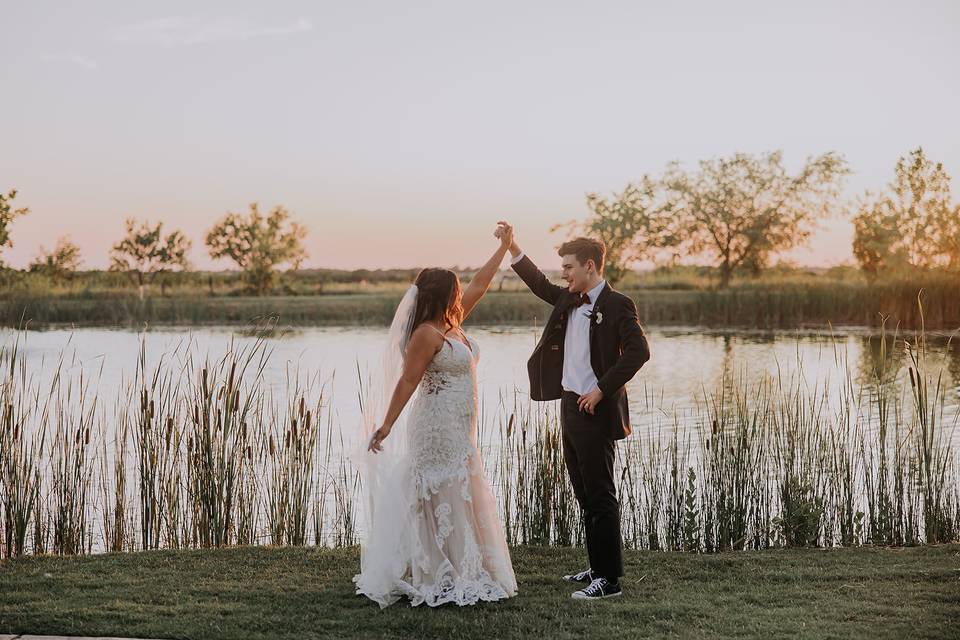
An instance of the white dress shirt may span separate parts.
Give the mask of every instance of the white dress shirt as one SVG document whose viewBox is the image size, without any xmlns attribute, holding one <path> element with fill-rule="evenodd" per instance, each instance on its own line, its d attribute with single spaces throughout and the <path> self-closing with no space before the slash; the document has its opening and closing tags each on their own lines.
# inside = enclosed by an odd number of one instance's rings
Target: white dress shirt
<svg viewBox="0 0 960 640">
<path fill-rule="evenodd" d="M 589 393 L 597 389 L 597 378 L 591 364 L 589 334 L 590 322 L 589 315 L 592 311 L 598 296 L 607 283 L 603 281 L 587 292 L 591 302 L 575 307 L 570 307 L 568 320 L 565 333 L 563 367 L 561 383 L 563 389 L 582 395 Z M 511 260 L 511 264 L 517 264 L 526 254 L 521 253 Z"/>
</svg>

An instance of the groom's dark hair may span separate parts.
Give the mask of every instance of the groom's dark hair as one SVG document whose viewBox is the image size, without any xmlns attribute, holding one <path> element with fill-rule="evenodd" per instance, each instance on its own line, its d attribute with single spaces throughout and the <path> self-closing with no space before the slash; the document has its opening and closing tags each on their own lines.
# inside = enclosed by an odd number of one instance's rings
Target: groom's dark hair
<svg viewBox="0 0 960 640">
<path fill-rule="evenodd" d="M 580 237 L 566 242 L 561 245 L 558 251 L 558 255 L 562 257 L 568 255 L 574 254 L 581 265 L 586 264 L 587 260 L 593 260 L 598 272 L 602 273 L 603 269 L 606 250 L 605 244 L 601 241 L 590 238 Z"/>
</svg>

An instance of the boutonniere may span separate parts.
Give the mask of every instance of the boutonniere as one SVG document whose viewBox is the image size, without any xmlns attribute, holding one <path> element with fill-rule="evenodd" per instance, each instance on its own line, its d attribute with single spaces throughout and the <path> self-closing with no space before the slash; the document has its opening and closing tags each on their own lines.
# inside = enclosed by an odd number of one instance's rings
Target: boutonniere
<svg viewBox="0 0 960 640">
<path fill-rule="evenodd" d="M 595 309 L 588 314 L 588 319 L 589 317 L 593 325 L 598 325 L 602 323 L 603 317 L 603 313 Z"/>
</svg>

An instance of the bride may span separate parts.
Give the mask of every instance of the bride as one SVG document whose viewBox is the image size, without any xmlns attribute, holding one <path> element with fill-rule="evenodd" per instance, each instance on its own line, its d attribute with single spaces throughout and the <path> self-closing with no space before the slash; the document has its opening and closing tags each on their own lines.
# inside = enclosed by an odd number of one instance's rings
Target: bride
<svg viewBox="0 0 960 640">
<path fill-rule="evenodd" d="M 503 528 L 477 445 L 477 400 L 476 367 L 480 352 L 476 341 L 466 336 L 460 326 L 486 292 L 512 241 L 512 227 L 501 221 L 495 233 L 501 245 L 462 292 L 455 272 L 432 268 L 422 270 L 397 307 L 384 357 L 381 407 L 364 407 L 367 449 L 358 459 L 366 496 L 366 526 L 361 543 L 361 570 L 354 578 L 357 593 L 365 595 L 384 608 L 406 595 L 412 605 L 436 606 L 450 602 L 461 606 L 516 596 L 517 587 Z M 405 420 L 400 416 L 411 397 L 419 389 Z M 382 411 L 381 420 L 370 415 Z"/>
</svg>

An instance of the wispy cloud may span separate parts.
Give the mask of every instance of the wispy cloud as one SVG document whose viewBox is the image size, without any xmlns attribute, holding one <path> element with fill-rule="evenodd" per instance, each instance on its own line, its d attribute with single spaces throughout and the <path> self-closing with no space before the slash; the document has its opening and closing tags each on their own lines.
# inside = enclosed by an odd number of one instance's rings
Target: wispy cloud
<svg viewBox="0 0 960 640">
<path fill-rule="evenodd" d="M 283 36 L 310 31 L 313 27 L 312 23 L 305 19 L 301 18 L 292 23 L 276 25 L 255 25 L 247 22 L 230 19 L 207 21 L 178 17 L 152 20 L 140 23 L 120 26 L 113 31 L 113 40 L 120 42 L 138 44 L 165 45 L 184 45 L 219 42 L 248 40 L 257 38 Z"/>
<path fill-rule="evenodd" d="M 66 53 L 64 54 L 48 54 L 43 57 L 44 60 L 59 62 L 65 62 L 82 68 L 88 70 L 93 70 L 97 68 L 97 63 L 93 59 L 73 53 Z"/>
</svg>

